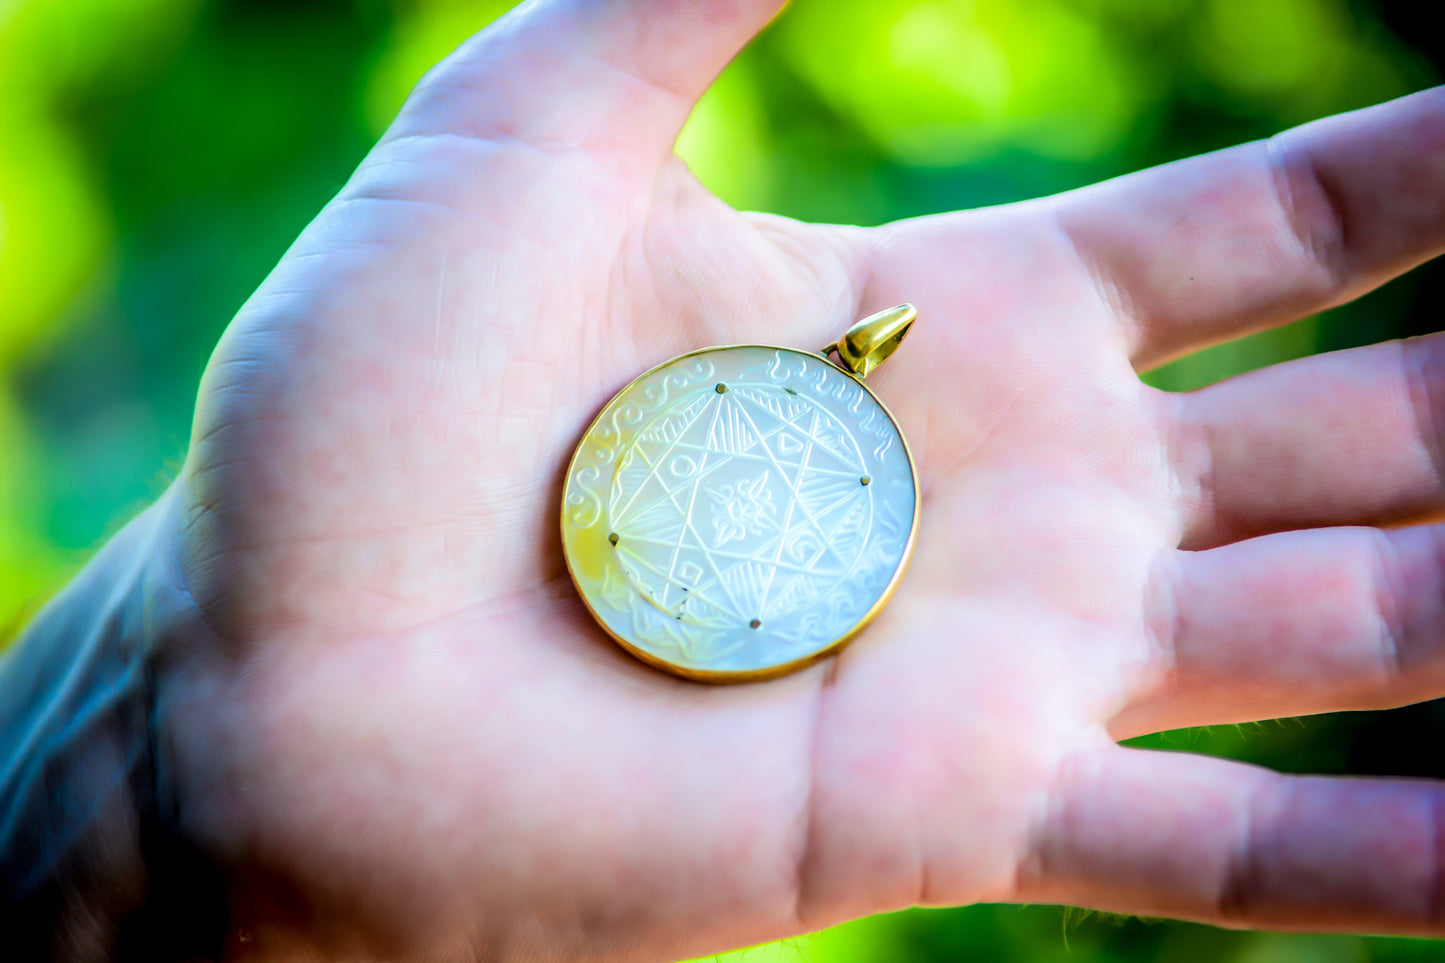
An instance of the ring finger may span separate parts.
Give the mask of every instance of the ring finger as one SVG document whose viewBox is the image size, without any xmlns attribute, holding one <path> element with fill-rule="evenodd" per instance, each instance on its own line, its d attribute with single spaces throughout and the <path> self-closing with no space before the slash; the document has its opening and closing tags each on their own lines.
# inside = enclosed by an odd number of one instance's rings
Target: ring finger
<svg viewBox="0 0 1445 963">
<path fill-rule="evenodd" d="M 1166 670 L 1110 723 L 1116 738 L 1187 726 L 1230 723 L 1343 710 L 1388 708 L 1445 695 L 1445 525 L 1425 525 L 1398 529 L 1332 528 L 1274 534 L 1200 552 L 1176 551 L 1161 558 L 1148 615 Z"/>
</svg>

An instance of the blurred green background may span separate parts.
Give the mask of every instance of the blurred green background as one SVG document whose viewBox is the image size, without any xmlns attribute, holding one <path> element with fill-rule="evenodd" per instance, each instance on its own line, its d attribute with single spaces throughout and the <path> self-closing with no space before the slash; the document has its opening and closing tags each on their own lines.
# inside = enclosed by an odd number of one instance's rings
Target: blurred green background
<svg viewBox="0 0 1445 963">
<path fill-rule="evenodd" d="M 477 0 L 0 0 L 0 639 L 12 633 L 111 531 L 164 487 L 183 458 L 196 382 L 222 327 L 316 210 L 337 190 L 426 68 L 509 4 Z M 813 219 L 870 224 L 909 215 L 1036 196 L 1243 140 L 1432 85 L 1445 61 L 1445 36 L 1432 25 L 1433 4 L 1322 0 L 797 0 L 705 97 L 679 145 L 701 179 L 734 205 Z M 1047 907 L 975 907 L 901 913 L 734 955 L 751 963 L 910 963 L 914 961 L 1288 961 L 1445 960 L 1445 943 L 1336 936 L 1241 934 L 1185 924 L 1110 918 Z M 1249 759 L 1290 771 L 1445 776 L 1437 745 L 1445 728 L 1445 707 L 1428 704 L 1407 709 L 1166 734 L 1141 742 Z M 1429 266 L 1348 307 L 1183 360 L 1149 376 L 1159 386 L 1181 390 L 1289 357 L 1434 329 L 1445 271 Z"/>
</svg>

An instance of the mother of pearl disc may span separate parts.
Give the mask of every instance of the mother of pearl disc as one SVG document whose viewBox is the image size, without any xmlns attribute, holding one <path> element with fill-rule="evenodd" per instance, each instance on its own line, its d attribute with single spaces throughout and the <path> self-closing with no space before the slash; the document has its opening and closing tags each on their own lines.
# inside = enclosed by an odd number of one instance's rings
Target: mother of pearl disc
<svg viewBox="0 0 1445 963">
<path fill-rule="evenodd" d="M 844 643 L 867 623 L 887 600 L 904 568 L 916 530 L 917 484 L 910 453 L 891 415 L 862 383 L 817 354 L 783 348 L 743 346 L 706 349 L 676 358 L 640 376 L 611 400 L 585 434 L 568 469 L 562 512 L 563 547 L 573 580 L 593 615 L 616 640 L 644 660 L 685 676 L 719 681 L 766 677 L 800 667 Z"/>
</svg>

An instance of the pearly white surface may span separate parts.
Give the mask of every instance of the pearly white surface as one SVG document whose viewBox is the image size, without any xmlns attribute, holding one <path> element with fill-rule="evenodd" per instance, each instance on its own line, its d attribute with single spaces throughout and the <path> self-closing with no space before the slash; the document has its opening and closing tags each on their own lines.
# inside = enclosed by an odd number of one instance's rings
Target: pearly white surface
<svg viewBox="0 0 1445 963">
<path fill-rule="evenodd" d="M 886 411 L 856 380 L 813 353 L 749 346 L 712 349 L 677 359 L 633 382 L 609 403 L 580 444 L 569 471 L 563 502 L 563 540 L 574 581 L 596 616 L 611 633 L 646 655 L 692 673 L 752 673 L 802 660 L 853 633 L 889 590 L 911 546 L 917 500 L 912 465 L 898 429 Z"/>
</svg>

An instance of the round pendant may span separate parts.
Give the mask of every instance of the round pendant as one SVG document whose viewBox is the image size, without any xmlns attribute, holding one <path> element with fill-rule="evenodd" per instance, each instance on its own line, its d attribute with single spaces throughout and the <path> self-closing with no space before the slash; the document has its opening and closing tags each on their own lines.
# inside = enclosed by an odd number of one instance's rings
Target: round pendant
<svg viewBox="0 0 1445 963">
<path fill-rule="evenodd" d="M 673 359 L 639 376 L 608 403 L 585 434 L 567 471 L 562 514 L 563 553 L 579 593 L 598 622 L 621 645 L 648 663 L 687 677 L 709 681 L 740 681 L 774 676 L 805 666 L 840 647 L 866 626 L 891 596 L 910 554 L 917 525 L 917 480 L 912 458 L 896 422 L 860 378 L 819 354 L 789 348 L 751 345 L 707 348 Z M 898 330 L 859 367 L 865 372 L 892 351 L 913 319 L 912 307 Z M 845 364 L 850 354 L 846 340 L 835 346 Z M 884 314 L 868 320 L 877 339 Z"/>
</svg>

